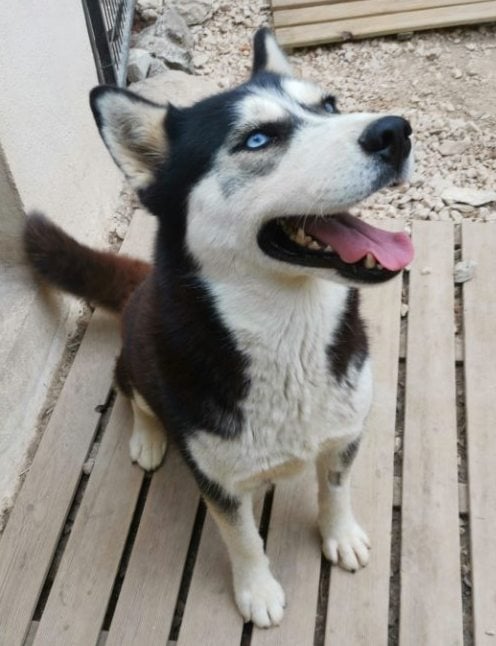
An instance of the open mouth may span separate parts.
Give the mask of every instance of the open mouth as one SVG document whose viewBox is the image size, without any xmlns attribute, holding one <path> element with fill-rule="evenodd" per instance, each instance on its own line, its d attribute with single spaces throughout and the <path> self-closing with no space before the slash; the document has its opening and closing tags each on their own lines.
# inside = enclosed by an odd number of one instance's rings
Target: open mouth
<svg viewBox="0 0 496 646">
<path fill-rule="evenodd" d="M 294 264 L 318 268 L 335 269 L 341 276 L 360 282 L 383 282 L 393 277 L 413 260 L 414 250 L 410 239 L 406 233 L 385 231 L 369 224 L 347 213 L 339 213 L 331 216 L 292 216 L 279 218 L 269 221 L 259 232 L 258 241 L 261 248 L 266 254 L 278 260 Z"/>
</svg>

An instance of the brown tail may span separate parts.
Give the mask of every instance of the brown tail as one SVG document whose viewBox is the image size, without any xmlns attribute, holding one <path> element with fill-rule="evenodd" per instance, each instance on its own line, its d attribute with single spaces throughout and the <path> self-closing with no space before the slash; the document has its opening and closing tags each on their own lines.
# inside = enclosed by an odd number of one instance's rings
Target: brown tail
<svg viewBox="0 0 496 646">
<path fill-rule="evenodd" d="M 138 260 L 108 252 L 96 251 L 78 243 L 43 215 L 38 213 L 33 213 L 28 217 L 24 235 L 24 245 L 30 263 L 46 281 L 74 295 L 82 297 L 91 302 L 116 312 L 121 311 L 131 293 L 145 279 L 151 268 L 149 264 Z"/>
</svg>

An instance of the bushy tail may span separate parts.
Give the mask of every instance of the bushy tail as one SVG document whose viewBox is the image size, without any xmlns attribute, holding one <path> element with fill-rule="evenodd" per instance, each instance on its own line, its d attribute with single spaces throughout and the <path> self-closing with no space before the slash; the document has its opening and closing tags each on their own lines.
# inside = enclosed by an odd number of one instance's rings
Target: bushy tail
<svg viewBox="0 0 496 646">
<path fill-rule="evenodd" d="M 115 312 L 120 312 L 132 292 L 145 278 L 150 271 L 150 264 L 138 260 L 109 252 L 95 251 L 86 246 L 81 245 L 43 215 L 38 213 L 33 213 L 28 217 L 24 235 L 24 245 L 27 256 L 34 269 L 48 282 L 74 295 L 82 297 L 93 303 Z"/>
</svg>

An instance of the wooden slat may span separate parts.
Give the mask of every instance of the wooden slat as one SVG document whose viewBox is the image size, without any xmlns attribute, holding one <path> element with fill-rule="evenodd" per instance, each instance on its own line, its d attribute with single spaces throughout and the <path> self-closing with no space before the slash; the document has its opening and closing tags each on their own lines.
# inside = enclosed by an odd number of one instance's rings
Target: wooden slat
<svg viewBox="0 0 496 646">
<path fill-rule="evenodd" d="M 474 628 L 474 641 L 478 646 L 494 644 L 496 639 L 496 550 L 494 544 L 496 533 L 496 469 L 495 465 L 496 447 L 496 298 L 494 284 L 496 273 L 496 228 L 495 224 L 463 223 L 463 258 L 476 260 L 478 264 L 475 277 L 463 285 L 465 345 L 465 369 L 470 518 Z"/>
<path fill-rule="evenodd" d="M 231 646 L 239 643 L 242 634 L 243 620 L 235 605 L 233 593 L 231 569 L 226 547 L 211 515 L 207 512 L 184 613 L 179 635 L 177 642 L 178 646 L 189 646 L 193 644 L 202 644 L 202 646 Z M 255 518 L 259 522 L 263 505 L 263 497 L 259 496 L 255 504 Z"/>
<path fill-rule="evenodd" d="M 348 3 L 358 1 L 356 0 L 272 0 L 272 6 L 274 10 L 294 9 L 302 7 L 313 6 L 321 6 L 329 4 L 340 4 L 344 2 Z"/>
<path fill-rule="evenodd" d="M 92 318 L 48 424 L 25 481 L 18 496 L 0 543 L 0 643 L 15 646 L 22 643 L 29 629 L 32 616 L 81 474 L 82 467 L 92 441 L 99 418 L 95 408 L 104 401 L 112 380 L 114 358 L 118 347 L 119 336 L 116 323 L 112 318 L 97 312 Z M 134 217 L 124 248 L 141 249 L 147 239 L 146 233 L 153 221 L 140 215 Z"/>
<path fill-rule="evenodd" d="M 59 646 L 96 644 L 103 623 L 104 617 L 144 475 L 140 468 L 130 462 L 128 442 L 132 427 L 132 415 L 129 404 L 125 398 L 118 396 L 81 504 L 64 553 L 34 641 L 35 646 Z"/>
<path fill-rule="evenodd" d="M 362 289 L 364 312 L 370 337 L 374 376 L 374 402 L 366 424 L 367 432 L 354 466 L 352 479 L 353 503 L 357 518 L 369 535 L 372 545 L 369 565 L 354 575 L 345 572 L 339 568 L 332 568 L 326 627 L 326 644 L 349 644 L 355 646 L 374 644 L 387 644 L 388 625 L 390 550 L 393 496 L 394 450 L 400 321 L 401 277 L 370 290 Z"/>
<path fill-rule="evenodd" d="M 286 646 L 290 644 L 312 644 L 315 626 L 321 561 L 320 540 L 316 524 L 317 514 L 317 487 L 314 469 L 309 465 L 304 474 L 291 480 L 278 482 L 275 489 L 267 543 L 267 553 L 269 557 L 273 574 L 281 584 L 286 594 L 287 610 L 280 626 L 276 629 L 270 630 L 254 629 L 251 646 Z"/>
<path fill-rule="evenodd" d="M 90 447 L 99 417 L 95 407 L 104 402 L 112 379 L 112 359 L 117 349 L 118 335 L 114 321 L 98 314 L 93 316 L 45 432 L 25 482 L 19 494 L 0 544 L 0 642 L 13 646 L 23 642 L 71 502 L 81 474 L 81 468 Z"/>
<path fill-rule="evenodd" d="M 274 12 L 274 24 L 276 28 L 349 19 L 362 17 L 379 15 L 384 17 L 390 14 L 395 14 L 412 11 L 431 9 L 435 7 L 454 7 L 453 11 L 458 11 L 457 6 L 480 2 L 480 0 L 402 0 L 400 4 L 397 0 L 356 0 L 352 2 L 340 2 L 323 5 L 313 5 L 303 8 L 299 8 Z"/>
<path fill-rule="evenodd" d="M 417 257 L 410 273 L 406 392 L 403 479 L 401 568 L 400 642 L 402 646 L 440 644 L 459 645 L 463 644 L 458 504 L 454 331 L 453 230 L 451 223 L 430 222 L 415 222 L 413 228 L 413 238 Z"/>
<path fill-rule="evenodd" d="M 134 646 L 138 645 L 157 646 L 167 643 L 186 557 L 199 499 L 197 486 L 177 450 L 171 445 L 167 451 L 165 463 L 153 477 L 124 581 L 110 628 L 106 646 Z"/>
<path fill-rule="evenodd" d="M 476 24 L 496 20 L 496 0 L 459 5 L 455 10 L 451 7 L 442 7 L 409 12 L 405 12 L 383 16 L 372 16 L 288 27 L 276 28 L 276 35 L 279 43 L 285 47 L 295 47 L 322 44 L 332 42 L 398 33 L 404 31 L 414 31 L 461 25 Z"/>
</svg>

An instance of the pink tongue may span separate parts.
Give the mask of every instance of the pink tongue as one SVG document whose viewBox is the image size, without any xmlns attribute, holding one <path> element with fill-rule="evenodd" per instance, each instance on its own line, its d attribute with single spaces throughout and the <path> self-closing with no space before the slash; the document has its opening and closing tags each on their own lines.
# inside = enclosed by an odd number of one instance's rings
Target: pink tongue
<svg viewBox="0 0 496 646">
<path fill-rule="evenodd" d="M 354 263 L 360 261 L 369 253 L 385 268 L 392 271 L 401 270 L 413 260 L 414 252 L 412 242 L 406 233 L 384 231 L 368 224 L 348 214 L 338 214 L 327 220 L 312 219 L 305 227 L 305 231 L 323 243 L 331 246 L 345 263 Z"/>
</svg>

